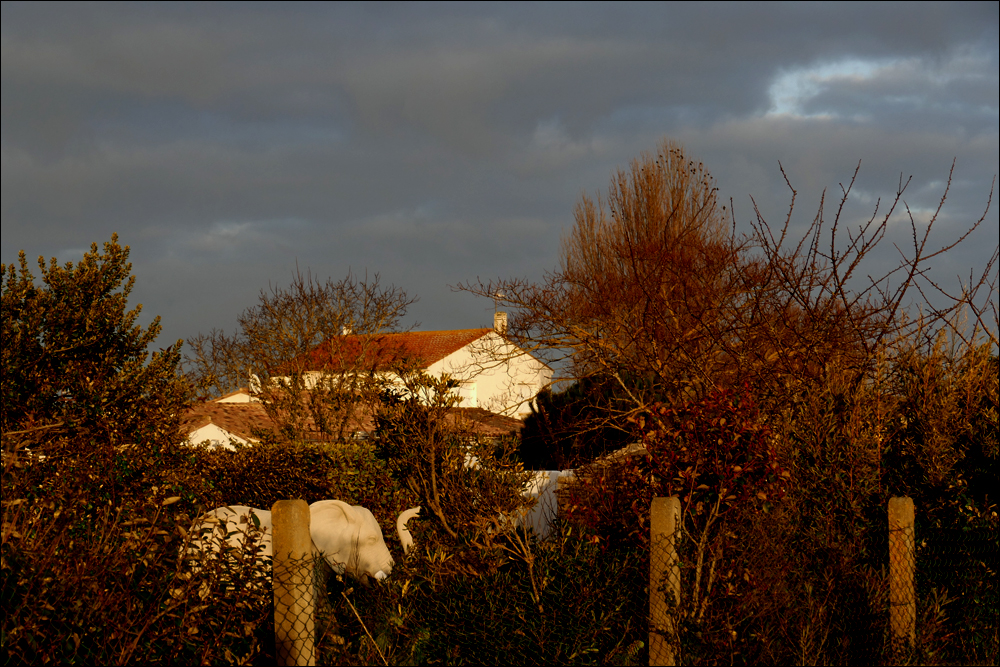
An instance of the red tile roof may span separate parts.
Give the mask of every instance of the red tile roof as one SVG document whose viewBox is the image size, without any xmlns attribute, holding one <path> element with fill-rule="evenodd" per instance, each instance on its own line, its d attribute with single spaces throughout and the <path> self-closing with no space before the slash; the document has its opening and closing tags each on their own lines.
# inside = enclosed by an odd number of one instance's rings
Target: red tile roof
<svg viewBox="0 0 1000 667">
<path fill-rule="evenodd" d="M 412 359 L 425 368 L 479 339 L 493 330 L 488 328 L 412 332 L 391 334 L 349 335 L 323 343 L 310 354 L 312 370 L 339 365 L 341 359 L 347 360 L 347 367 L 358 367 L 354 360 L 364 360 L 364 367 L 374 363 L 375 368 L 380 369 L 405 359 Z"/>
</svg>

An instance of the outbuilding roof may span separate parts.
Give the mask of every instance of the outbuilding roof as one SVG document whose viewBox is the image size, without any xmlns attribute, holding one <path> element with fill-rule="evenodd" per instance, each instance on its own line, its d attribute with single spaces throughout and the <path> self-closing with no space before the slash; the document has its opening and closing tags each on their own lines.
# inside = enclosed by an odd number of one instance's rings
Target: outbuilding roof
<svg viewBox="0 0 1000 667">
<path fill-rule="evenodd" d="M 261 403 L 221 403 L 212 401 L 194 405 L 181 416 L 182 433 L 189 435 L 209 424 L 214 424 L 245 440 L 257 440 L 254 431 L 274 431 L 276 427 Z M 522 425 L 521 420 L 494 413 L 481 408 L 464 408 L 452 407 L 445 413 L 445 420 L 469 433 L 487 437 L 499 437 L 519 432 Z M 372 434 L 375 427 L 374 417 L 369 411 L 362 411 L 354 417 L 348 427 L 348 433 Z M 312 419 L 306 419 L 307 439 L 326 441 L 329 437 L 312 429 Z"/>
<path fill-rule="evenodd" d="M 260 402 L 223 403 L 211 401 L 194 405 L 181 415 L 181 433 L 190 434 L 209 424 L 214 424 L 239 437 L 249 440 L 254 440 L 253 429 L 270 429 L 274 426 Z"/>
</svg>

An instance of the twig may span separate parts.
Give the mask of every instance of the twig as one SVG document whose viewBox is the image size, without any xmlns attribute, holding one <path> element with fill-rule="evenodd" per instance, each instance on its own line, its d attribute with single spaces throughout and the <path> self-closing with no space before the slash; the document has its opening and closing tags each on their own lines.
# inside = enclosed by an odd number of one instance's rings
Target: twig
<svg viewBox="0 0 1000 667">
<path fill-rule="evenodd" d="M 19 435 L 41 430 L 60 427 L 64 425 L 64 422 L 60 421 L 55 423 L 43 425 L 21 430 L 13 431 L 7 431 L 2 433 L 3 437 L 14 435 Z"/>
<path fill-rule="evenodd" d="M 344 591 L 340 591 L 342 596 L 348 604 L 361 624 L 367 636 L 368 636 L 379 655 L 384 665 L 388 665 L 387 661 L 378 645 L 373 638 L 354 606 L 346 595 Z"/>
</svg>

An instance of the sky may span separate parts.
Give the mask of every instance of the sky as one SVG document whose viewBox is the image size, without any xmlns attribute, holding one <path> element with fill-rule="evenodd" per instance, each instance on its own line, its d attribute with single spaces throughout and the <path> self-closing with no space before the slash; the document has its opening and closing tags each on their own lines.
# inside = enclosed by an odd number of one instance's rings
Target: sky
<svg viewBox="0 0 1000 667">
<path fill-rule="evenodd" d="M 931 234 L 931 244 L 953 240 L 984 214 L 999 167 L 998 3 L 358 4 L 133 4 L 4 2 L 0 11 L 2 261 L 16 262 L 18 252 L 73 262 L 116 232 L 130 248 L 136 283 L 131 303 L 143 303 L 143 321 L 161 316 L 160 346 L 217 328 L 232 332 L 238 313 L 256 304 L 260 290 L 287 285 L 297 268 L 324 280 L 369 273 L 418 297 L 404 323 L 428 330 L 491 326 L 494 304 L 452 288 L 480 278 L 540 278 L 558 267 L 561 238 L 572 228 L 574 207 L 583 194 L 606 193 L 611 175 L 665 138 L 678 142 L 715 176 L 722 200 L 733 204 L 737 233 L 749 232 L 755 206 L 772 226 L 784 222 L 791 197 L 781 167 L 797 191 L 793 232 L 813 222 L 825 190 L 825 216 L 832 220 L 841 188 L 862 165 L 842 220 L 845 229 L 862 222 L 912 175 L 904 199 L 920 232 L 940 202 L 954 160 L 954 180 Z M 965 244 L 933 261 L 934 276 L 950 285 L 985 267 L 999 243 L 998 203 L 991 204 L 982 227 Z M 889 224 L 901 243 L 910 242 L 910 222 L 899 208 Z M 887 267 L 896 261 L 890 243 L 876 259 Z"/>
</svg>

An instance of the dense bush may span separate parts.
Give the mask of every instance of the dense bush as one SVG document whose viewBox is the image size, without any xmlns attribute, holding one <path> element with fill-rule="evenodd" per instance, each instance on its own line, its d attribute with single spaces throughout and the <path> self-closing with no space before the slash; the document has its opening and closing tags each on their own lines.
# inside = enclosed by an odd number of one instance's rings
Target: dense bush
<svg viewBox="0 0 1000 667">
<path fill-rule="evenodd" d="M 261 655 L 261 641 L 256 629 L 268 619 L 268 596 L 258 587 L 217 588 L 219 560 L 203 563 L 197 576 L 179 560 L 190 525 L 214 490 L 199 469 L 197 453 L 179 445 L 178 418 L 188 391 L 177 375 L 178 345 L 149 356 L 146 349 L 160 331 L 157 319 L 147 330 L 135 325 L 139 309 L 127 310 L 127 297 L 134 281 L 129 275 L 128 252 L 114 237 L 101 254 L 94 245 L 78 265 L 41 264 L 42 283 L 36 284 L 21 253 L 20 268 L 2 266 L 3 344 L 2 420 L 3 434 L 3 530 L 0 598 L 3 602 L 2 649 L 6 663 L 111 663 L 248 662 Z M 239 576 L 253 575 L 252 567 Z"/>
<path fill-rule="evenodd" d="M 127 509 L 56 501 L 16 502 L 5 505 L 5 534 L 0 585 L 4 607 L 3 652 L 7 664 L 69 663 L 106 664 L 200 662 L 250 662 L 260 657 L 269 621 L 269 589 L 239 584 L 261 574 L 249 560 L 236 577 L 232 571 L 221 577 L 222 561 L 208 559 L 197 574 L 181 566 L 179 557 L 190 516 L 174 510 L 177 499 L 153 495 L 144 502 L 130 504 Z M 221 580 L 236 581 L 236 586 L 220 587 Z"/>
<path fill-rule="evenodd" d="M 264 443 L 231 450 L 218 449 L 197 451 L 197 465 L 200 473 L 213 484 L 219 500 L 227 504 L 240 504 L 267 509 L 278 500 L 299 498 L 311 503 L 323 499 L 335 498 L 370 507 L 388 509 L 393 506 L 396 485 L 386 470 L 374 456 L 370 445 L 350 443 L 335 444 L 323 443 Z"/>
<path fill-rule="evenodd" d="M 647 604 L 645 589 L 649 575 L 643 551 L 601 549 L 565 526 L 557 528 L 554 539 L 533 546 L 534 570 L 545 584 L 537 601 L 528 567 L 522 560 L 510 560 L 490 573 L 463 573 L 440 578 L 440 557 L 415 556 L 398 565 L 390 581 L 376 589 L 355 589 L 349 594 L 354 610 L 336 593 L 329 600 L 344 642 L 328 641 L 329 661 L 344 664 L 381 663 L 380 651 L 389 664 L 645 664 L 647 660 L 645 619 Z"/>
<path fill-rule="evenodd" d="M 450 411 L 458 399 L 451 391 L 456 385 L 450 377 L 432 378 L 421 371 L 402 375 L 403 387 L 386 391 L 376 417 L 375 452 L 394 478 L 410 491 L 433 525 L 433 532 L 426 537 L 440 544 L 467 545 L 487 535 L 498 519 L 518 511 L 523 504 L 522 491 L 530 477 L 516 457 L 516 443 L 509 438 L 483 438 Z"/>
<path fill-rule="evenodd" d="M 884 660 L 887 604 L 885 574 L 887 549 L 886 504 L 893 495 L 914 497 L 917 519 L 918 648 L 923 660 L 991 661 L 997 656 L 996 625 L 997 479 L 997 361 L 985 348 L 967 347 L 947 355 L 939 343 L 921 352 L 910 350 L 875 368 L 870 380 L 858 381 L 858 372 L 829 366 L 808 389 L 793 394 L 778 408 L 757 403 L 748 391 L 719 390 L 700 400 L 641 417 L 636 425 L 648 452 L 585 468 L 565 499 L 570 520 L 601 542 L 642 544 L 648 538 L 648 505 L 653 496 L 679 495 L 683 507 L 682 570 L 684 596 L 679 618 L 686 663 Z"/>
<path fill-rule="evenodd" d="M 96 243 L 77 265 L 70 262 L 61 267 L 53 257 L 48 267 L 40 257 L 41 285 L 36 283 L 22 251 L 18 265 L 0 265 L 2 284 L 2 390 L 0 394 L 0 427 L 5 435 L 42 431 L 50 433 L 86 431 L 93 438 L 119 447 L 144 442 L 159 442 L 173 436 L 188 387 L 176 376 L 181 341 L 153 354 L 147 349 L 160 332 L 159 317 L 146 328 L 136 325 L 142 306 L 127 311 L 127 299 L 134 284 L 127 246 L 122 248 L 114 235 L 99 253 Z M 45 442 L 54 443 L 59 439 L 48 438 Z"/>
<path fill-rule="evenodd" d="M 673 407 L 662 405 L 653 406 L 652 414 L 642 414 L 636 420 L 635 433 L 644 446 L 644 451 L 615 463 L 599 463 L 581 470 L 582 483 L 571 488 L 567 502 L 571 518 L 600 537 L 644 547 L 648 545 L 648 510 L 653 497 L 681 496 L 691 532 L 720 532 L 731 517 L 768 510 L 782 497 L 789 473 L 775 453 L 770 430 L 764 425 L 748 388 L 740 390 L 718 390 L 700 400 Z"/>
</svg>

